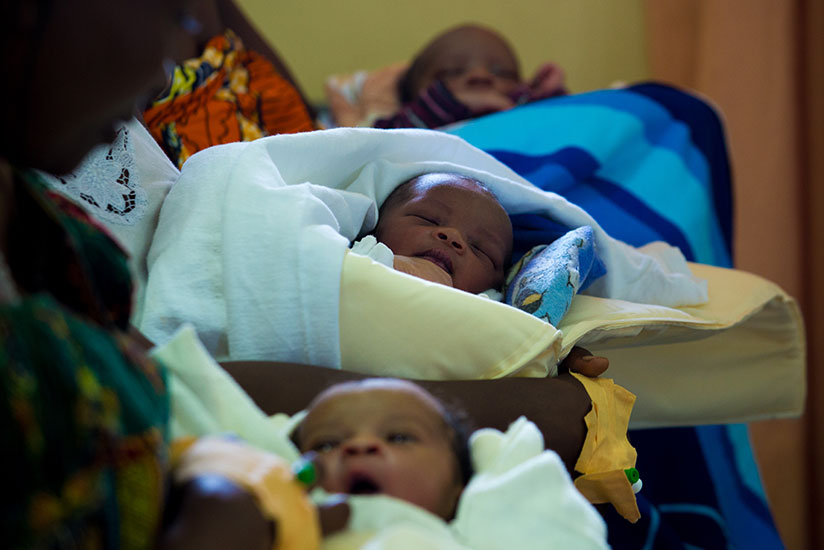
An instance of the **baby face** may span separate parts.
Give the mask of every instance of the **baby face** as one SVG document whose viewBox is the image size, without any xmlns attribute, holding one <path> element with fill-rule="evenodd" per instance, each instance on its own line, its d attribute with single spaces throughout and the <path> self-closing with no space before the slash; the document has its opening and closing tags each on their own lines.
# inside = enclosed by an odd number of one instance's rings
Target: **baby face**
<svg viewBox="0 0 824 550">
<path fill-rule="evenodd" d="M 436 80 L 441 80 L 457 97 L 467 92 L 493 92 L 510 98 L 521 86 L 517 59 L 507 43 L 497 34 L 484 28 L 472 26 L 463 26 L 438 37 L 422 53 L 422 67 L 413 85 L 415 95 L 426 89 Z"/>
<path fill-rule="evenodd" d="M 456 458 L 452 448 L 452 432 L 444 420 L 436 401 L 418 387 L 408 382 L 388 380 L 373 380 L 366 383 L 349 384 L 329 390 L 318 398 L 299 429 L 298 438 L 302 452 L 315 451 L 322 471 L 321 486 L 328 492 L 354 494 L 385 494 L 413 503 L 445 519 L 451 517 L 462 488 Z"/>
<path fill-rule="evenodd" d="M 414 179 L 406 199 L 383 209 L 375 233 L 377 240 L 385 244 L 397 255 L 422 258 L 435 264 L 451 276 L 454 287 L 472 293 L 478 293 L 493 288 L 499 288 L 503 283 L 505 266 L 511 252 L 513 238 L 510 220 L 503 208 L 491 194 L 472 180 L 451 174 L 427 174 Z"/>
</svg>

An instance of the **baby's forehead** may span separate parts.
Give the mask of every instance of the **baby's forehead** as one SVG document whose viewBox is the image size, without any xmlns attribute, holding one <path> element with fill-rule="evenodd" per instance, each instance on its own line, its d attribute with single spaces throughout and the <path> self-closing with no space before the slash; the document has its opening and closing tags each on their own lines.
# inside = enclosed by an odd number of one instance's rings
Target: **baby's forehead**
<svg viewBox="0 0 824 550">
<path fill-rule="evenodd" d="M 318 396 L 309 407 L 308 413 L 296 430 L 298 441 L 318 432 L 350 431 L 359 429 L 376 430 L 413 426 L 442 439 L 448 444 L 451 440 L 451 431 L 446 411 L 438 401 L 424 390 L 402 385 L 386 384 L 376 384 L 365 387 L 349 384 L 340 387 L 334 386 Z"/>
<path fill-rule="evenodd" d="M 295 429 L 294 440 L 298 445 L 303 445 L 313 434 L 347 432 L 359 429 L 380 430 L 402 426 L 407 427 L 416 426 L 450 443 L 452 439 L 452 429 L 449 423 L 446 410 L 438 400 L 421 387 L 408 381 L 389 379 L 368 379 L 337 384 L 320 393 L 309 406 L 307 414 Z"/>
<path fill-rule="evenodd" d="M 498 49 L 509 57 L 515 62 L 515 55 L 507 41 L 499 34 L 489 29 L 471 25 L 456 28 L 441 35 L 432 41 L 425 51 L 430 62 L 435 62 L 450 54 L 475 49 L 479 46 Z"/>
<path fill-rule="evenodd" d="M 388 408 L 392 408 L 392 400 L 386 399 L 376 399 L 379 397 L 401 399 L 405 407 L 423 412 L 430 413 L 442 418 L 444 413 L 443 408 L 438 401 L 425 390 L 417 385 L 403 380 L 387 379 L 369 379 L 335 385 L 321 393 L 315 400 L 310 409 L 314 409 L 324 404 L 328 407 L 344 406 L 347 401 L 360 400 L 373 397 L 369 402 L 376 408 L 384 405 Z"/>
<path fill-rule="evenodd" d="M 409 192 L 406 198 L 406 202 L 422 197 L 430 192 L 453 191 L 463 191 L 480 194 L 489 199 L 490 203 L 495 204 L 499 204 L 494 194 L 482 183 L 472 178 L 458 174 L 444 173 L 432 173 L 419 176 L 406 183 L 410 186 Z"/>
</svg>

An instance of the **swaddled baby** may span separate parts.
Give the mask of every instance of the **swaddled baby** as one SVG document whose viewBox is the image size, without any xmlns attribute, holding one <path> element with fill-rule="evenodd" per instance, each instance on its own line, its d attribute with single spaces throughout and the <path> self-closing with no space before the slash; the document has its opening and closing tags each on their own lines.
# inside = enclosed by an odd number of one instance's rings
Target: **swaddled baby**
<svg viewBox="0 0 824 550">
<path fill-rule="evenodd" d="M 366 254 L 401 271 L 417 277 L 475 294 L 484 293 L 499 299 L 511 258 L 513 245 L 513 229 L 508 214 L 492 192 L 482 182 L 456 173 L 433 173 L 417 176 L 397 186 L 381 205 L 373 240 L 364 239 L 353 245 L 353 251 Z M 566 360 L 565 369 L 591 376 L 600 376 L 609 364 L 606 358 L 592 356 L 585 350 L 576 347 Z"/>
</svg>

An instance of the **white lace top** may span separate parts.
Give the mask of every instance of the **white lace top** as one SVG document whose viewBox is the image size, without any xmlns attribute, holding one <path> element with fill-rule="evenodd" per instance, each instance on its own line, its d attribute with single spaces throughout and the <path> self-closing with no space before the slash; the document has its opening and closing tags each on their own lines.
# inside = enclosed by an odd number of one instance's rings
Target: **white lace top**
<svg viewBox="0 0 824 550">
<path fill-rule="evenodd" d="M 74 172 L 58 177 L 43 173 L 44 180 L 54 189 L 73 200 L 104 225 L 130 255 L 129 263 L 136 289 L 136 305 L 141 303 L 147 275 L 146 258 L 156 226 L 161 206 L 168 191 L 179 176 L 179 172 L 148 132 L 135 118 L 120 127 L 112 144 L 99 146 L 92 150 Z M 134 307 L 135 316 L 139 315 L 140 307 Z"/>
</svg>

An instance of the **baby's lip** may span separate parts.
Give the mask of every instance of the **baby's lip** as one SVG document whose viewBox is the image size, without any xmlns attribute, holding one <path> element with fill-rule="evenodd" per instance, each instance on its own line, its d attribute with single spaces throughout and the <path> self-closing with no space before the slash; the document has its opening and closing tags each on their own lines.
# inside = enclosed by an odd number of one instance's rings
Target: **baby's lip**
<svg viewBox="0 0 824 550">
<path fill-rule="evenodd" d="M 433 263 L 442 269 L 451 276 L 453 275 L 453 264 L 450 255 L 442 250 L 434 249 L 430 249 L 423 253 L 416 255 Z"/>
</svg>

